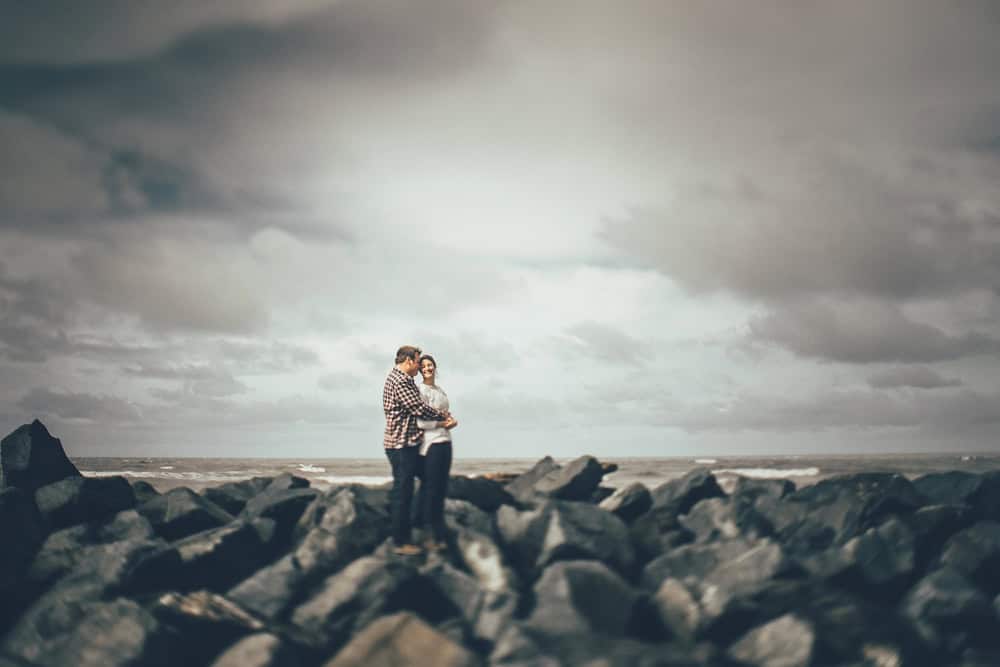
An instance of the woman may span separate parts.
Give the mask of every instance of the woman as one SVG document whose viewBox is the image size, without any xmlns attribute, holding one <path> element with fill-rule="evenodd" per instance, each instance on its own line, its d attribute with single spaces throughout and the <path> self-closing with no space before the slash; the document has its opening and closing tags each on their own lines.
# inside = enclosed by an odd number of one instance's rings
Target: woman
<svg viewBox="0 0 1000 667">
<path fill-rule="evenodd" d="M 451 429 L 457 426 L 457 422 L 450 414 L 446 421 L 418 420 L 417 424 L 423 431 L 423 441 L 420 447 L 420 454 L 424 457 L 421 496 L 421 511 L 424 525 L 431 531 L 431 538 L 424 544 L 428 550 L 439 550 L 446 547 L 447 532 L 444 519 L 444 506 L 452 459 Z M 433 408 L 445 413 L 449 413 L 449 401 L 446 393 L 436 383 L 436 362 L 431 355 L 424 354 L 420 358 L 420 370 L 423 380 L 422 384 L 418 385 L 422 399 Z"/>
</svg>

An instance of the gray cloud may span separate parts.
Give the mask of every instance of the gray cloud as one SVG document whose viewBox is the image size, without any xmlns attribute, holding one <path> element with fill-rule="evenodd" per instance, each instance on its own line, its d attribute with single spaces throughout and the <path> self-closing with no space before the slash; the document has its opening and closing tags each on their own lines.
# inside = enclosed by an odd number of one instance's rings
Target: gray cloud
<svg viewBox="0 0 1000 667">
<path fill-rule="evenodd" d="M 124 422 L 137 422 L 143 418 L 142 410 L 135 404 L 127 400 L 114 396 L 84 393 L 55 391 L 43 388 L 35 388 L 23 396 L 17 403 L 17 407 L 29 414 L 40 417 L 52 416 L 66 420 L 86 420 L 106 425 L 118 424 Z"/>
<path fill-rule="evenodd" d="M 925 366 L 901 366 L 886 369 L 873 374 L 867 379 L 868 383 L 872 388 L 879 389 L 903 388 L 932 389 L 963 386 L 963 381 L 957 378 L 948 378 L 943 376 L 936 371 Z"/>
<path fill-rule="evenodd" d="M 951 360 L 970 355 L 1000 353 L 1000 340 L 984 334 L 970 333 L 961 336 L 951 335 L 931 325 L 916 322 L 906 316 L 896 305 L 869 301 L 840 303 L 833 302 L 797 303 L 773 311 L 769 314 L 751 319 L 749 326 L 751 340 L 781 346 L 802 357 L 850 363 L 897 362 L 927 362 Z"/>
</svg>

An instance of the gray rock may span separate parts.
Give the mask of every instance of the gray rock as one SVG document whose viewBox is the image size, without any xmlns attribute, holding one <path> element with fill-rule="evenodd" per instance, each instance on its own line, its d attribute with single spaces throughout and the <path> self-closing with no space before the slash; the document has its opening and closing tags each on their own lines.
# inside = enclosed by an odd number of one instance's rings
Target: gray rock
<svg viewBox="0 0 1000 667">
<path fill-rule="evenodd" d="M 447 527 L 453 532 L 469 529 L 490 536 L 493 532 L 491 516 L 469 501 L 449 498 L 445 502 L 445 519 Z"/>
<path fill-rule="evenodd" d="M 667 577 L 660 585 L 653 598 L 653 603 L 664 627 L 668 629 L 673 637 L 687 644 L 693 643 L 698 635 L 702 624 L 702 614 L 699 602 L 687 587 L 677 579 Z"/>
<path fill-rule="evenodd" d="M 534 488 L 536 483 L 545 476 L 561 468 L 549 455 L 540 460 L 530 469 L 517 477 L 506 485 L 505 490 L 517 500 L 524 502 L 532 501 L 536 493 Z"/>
<path fill-rule="evenodd" d="M 535 491 L 550 497 L 563 500 L 574 500 L 583 501 L 588 500 L 600 483 L 604 473 L 600 463 L 593 456 L 583 456 L 574 460 L 562 468 L 549 472 L 536 482 L 534 486 Z"/>
<path fill-rule="evenodd" d="M 642 484 L 637 481 L 613 492 L 610 496 L 600 502 L 600 508 L 610 512 L 626 522 L 630 522 L 648 511 L 652 504 L 652 497 L 648 489 Z"/>
<path fill-rule="evenodd" d="M 502 504 L 513 504 L 514 499 L 509 492 L 504 489 L 503 485 L 496 481 L 481 477 L 451 476 L 448 483 L 447 494 L 448 499 L 464 500 L 487 512 L 495 512 Z"/>
<path fill-rule="evenodd" d="M 687 514 L 678 517 L 679 523 L 693 535 L 695 542 L 706 542 L 721 539 L 733 539 L 738 537 L 753 540 L 770 535 L 772 531 L 770 523 L 754 509 L 752 502 L 746 502 L 744 496 L 729 498 L 714 497 L 703 500 L 695 504 Z"/>
<path fill-rule="evenodd" d="M 937 561 L 941 566 L 950 567 L 962 573 L 988 593 L 993 594 L 1000 592 L 1000 523 L 993 521 L 981 521 L 953 535 L 945 544 Z"/>
<path fill-rule="evenodd" d="M 233 516 L 218 506 L 185 487 L 177 487 L 144 503 L 137 508 L 140 513 L 147 517 L 158 534 L 171 541 L 224 525 L 233 520 Z"/>
<path fill-rule="evenodd" d="M 250 575 L 264 565 L 269 554 L 261 543 L 260 534 L 251 522 L 235 521 L 221 527 L 200 532 L 173 543 L 180 556 L 181 564 L 177 588 L 181 590 L 205 589 L 222 592 Z M 269 521 L 266 519 L 256 519 L 253 521 Z"/>
<path fill-rule="evenodd" d="M 144 503 L 161 494 L 149 483 L 144 480 L 137 480 L 129 482 L 132 487 L 136 502 L 137 505 Z"/>
<path fill-rule="evenodd" d="M 238 515 L 243 509 L 247 502 L 270 485 L 274 478 L 267 477 L 254 477 L 249 479 L 225 483 L 218 486 L 206 488 L 200 494 L 234 516 Z"/>
<path fill-rule="evenodd" d="M 438 590 L 460 611 L 464 626 L 470 630 L 473 637 L 493 643 L 513 617 L 518 605 L 518 596 L 513 591 L 492 591 L 483 587 L 477 579 L 457 569 L 444 561 L 435 561 L 420 569 L 420 574 L 434 583 Z"/>
<path fill-rule="evenodd" d="M 590 504 L 577 502 L 550 500 L 534 509 L 521 512 L 505 505 L 497 514 L 497 529 L 520 571 L 531 576 L 554 561 L 591 558 L 604 561 L 624 575 L 630 575 L 635 564 L 635 555 L 628 536 L 628 529 L 622 521 L 612 514 Z"/>
<path fill-rule="evenodd" d="M 189 662 L 204 664 L 216 657 L 221 651 L 239 639 L 263 630 L 265 626 L 261 621 L 221 595 L 202 590 L 184 594 L 169 592 L 161 595 L 150 604 L 149 609 L 159 622 L 175 631 L 179 638 L 171 653 L 177 662 Z"/>
<path fill-rule="evenodd" d="M 306 488 L 310 486 L 309 480 L 305 478 L 293 475 L 289 473 L 282 473 L 271 480 L 262 492 L 275 492 Z"/>
<path fill-rule="evenodd" d="M 366 556 L 355 561 L 339 572 L 327 578 L 309 599 L 294 609 L 289 620 L 297 629 L 302 640 L 314 649 L 321 652 L 334 650 L 354 634 L 382 615 L 399 610 L 413 611 L 433 623 L 458 615 L 458 609 L 428 580 L 420 576 L 412 565 L 399 559 L 386 560 L 375 556 Z"/>
<path fill-rule="evenodd" d="M 349 486 L 332 489 L 313 500 L 296 524 L 293 533 L 298 543 L 292 551 L 233 587 L 226 595 L 248 609 L 270 620 L 281 618 L 308 591 L 316 586 L 322 579 L 371 551 L 387 538 L 389 530 L 389 518 L 379 495 L 363 487 Z"/>
<path fill-rule="evenodd" d="M 753 629 L 733 645 L 729 650 L 729 655 L 743 663 L 760 667 L 808 667 L 812 662 L 815 639 L 815 634 L 810 623 L 794 615 L 789 614 Z"/>
<path fill-rule="evenodd" d="M 723 562 L 735 560 L 752 548 L 753 543 L 745 540 L 727 540 L 713 543 L 691 544 L 684 545 L 670 551 L 648 563 L 644 568 L 641 579 L 643 587 L 648 591 L 656 591 L 664 579 L 670 577 L 682 580 L 690 579 L 703 580 Z"/>
<path fill-rule="evenodd" d="M 939 555 L 945 543 L 956 533 L 972 525 L 974 521 L 974 513 L 968 505 L 931 505 L 920 508 L 905 520 L 913 533 L 916 563 L 916 569 L 923 571 Z"/>
<path fill-rule="evenodd" d="M 670 508 L 677 515 L 685 514 L 698 502 L 707 498 L 726 496 L 718 485 L 715 477 L 708 468 L 695 468 L 679 478 L 671 480 L 657 487 L 651 492 L 654 508 Z"/>
<path fill-rule="evenodd" d="M 135 498 L 130 484 L 121 476 L 99 478 L 85 477 L 70 477 L 39 488 L 35 491 L 35 502 L 48 524 L 54 528 L 60 528 L 76 524 L 98 521 L 118 512 L 135 506 Z"/>
<path fill-rule="evenodd" d="M 460 528 L 456 533 L 457 558 L 476 579 L 484 590 L 496 593 L 519 590 L 519 578 L 506 561 L 503 552 L 490 535 L 482 533 L 470 528 Z"/>
<path fill-rule="evenodd" d="M 784 498 L 796 490 L 795 482 L 785 479 L 760 479 L 738 476 L 730 496 L 735 499 L 739 498 L 749 501 L 753 501 L 761 497 L 768 497 L 776 499 Z"/>
<path fill-rule="evenodd" d="M 567 634 L 574 635 L 592 633 L 614 636 L 623 636 L 632 618 L 634 609 L 639 596 L 626 582 L 601 562 L 591 561 L 565 561 L 548 566 L 534 586 L 536 604 L 527 621 L 528 625 L 549 634 Z"/>
<path fill-rule="evenodd" d="M 864 588 L 858 592 L 889 592 L 908 582 L 915 571 L 915 550 L 912 532 L 903 523 L 896 519 L 891 519 L 877 527 L 870 529 L 861 535 L 848 541 L 842 550 L 847 560 L 856 571 L 859 579 Z"/>
<path fill-rule="evenodd" d="M 360 632 L 332 659 L 325 663 L 325 667 L 392 667 L 423 664 L 444 667 L 476 667 L 482 663 L 476 655 L 439 632 L 413 613 L 402 612 L 380 618 L 368 625 Z"/>
<path fill-rule="evenodd" d="M 17 487 L 30 494 L 40 487 L 53 483 L 68 477 L 79 477 L 80 473 L 67 457 L 59 440 L 51 436 L 43 424 L 36 419 L 32 423 L 20 426 L 0 441 L 0 488 Z"/>
<path fill-rule="evenodd" d="M 320 492 L 314 489 L 300 487 L 285 489 L 275 489 L 272 484 L 267 489 L 251 499 L 246 504 L 240 516 L 244 519 L 267 518 L 274 520 L 276 524 L 276 534 L 275 539 L 279 544 L 287 541 L 291 537 L 294 527 L 308 506 L 319 496 Z"/>
<path fill-rule="evenodd" d="M 22 489 L 11 487 L 0 491 L 0 533 L 4 546 L 0 550 L 0 596 L 14 588 L 18 584 L 28 568 L 35 554 L 45 538 L 45 526 L 32 497 Z"/>
<path fill-rule="evenodd" d="M 996 621 L 990 600 L 972 585 L 968 579 L 956 570 L 946 567 L 927 575 L 912 588 L 901 604 L 901 613 L 911 620 L 923 640 L 930 646 L 954 653 L 972 643 L 983 642 L 995 636 Z"/>
<path fill-rule="evenodd" d="M 262 632 L 248 636 L 238 641 L 228 648 L 211 663 L 211 667 L 299 667 L 300 663 L 294 650 L 276 635 Z"/>
</svg>

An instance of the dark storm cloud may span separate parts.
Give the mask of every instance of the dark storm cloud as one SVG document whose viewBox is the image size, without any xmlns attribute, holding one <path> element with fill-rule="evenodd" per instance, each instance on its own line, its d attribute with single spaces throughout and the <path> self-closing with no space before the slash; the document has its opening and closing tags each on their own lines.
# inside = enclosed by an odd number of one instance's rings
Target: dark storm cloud
<svg viewBox="0 0 1000 667">
<path fill-rule="evenodd" d="M 132 402 L 113 396 L 84 393 L 55 391 L 43 388 L 35 388 L 23 396 L 16 405 L 28 414 L 39 417 L 52 416 L 67 420 L 87 420 L 104 424 L 113 424 L 140 421 L 143 417 L 142 411 Z"/>
<path fill-rule="evenodd" d="M 557 354 L 570 360 L 584 358 L 606 362 L 611 364 L 640 365 L 647 361 L 650 350 L 649 345 L 632 337 L 615 327 L 591 321 L 576 324 L 565 329 L 565 334 L 555 339 L 553 345 Z"/>
<path fill-rule="evenodd" d="M 929 362 L 951 360 L 979 354 L 1000 355 L 1000 339 L 981 333 L 951 335 L 933 326 L 911 320 L 895 304 L 874 302 L 816 303 L 785 305 L 766 315 L 752 318 L 749 325 L 751 341 L 775 344 L 803 357 L 849 363 L 902 362 Z"/>
<path fill-rule="evenodd" d="M 795 397 L 760 394 L 744 395 L 722 405 L 703 404 L 680 411 L 668 411 L 661 419 L 661 423 L 677 426 L 693 431 L 718 430 L 741 431 L 815 431 L 831 429 L 861 429 L 898 428 L 951 429 L 953 435 L 966 432 L 971 427 L 1000 424 L 1000 395 L 968 390 L 941 395 L 931 392 L 908 393 L 853 390 Z"/>
<path fill-rule="evenodd" d="M 886 369 L 871 375 L 868 379 L 868 385 L 876 389 L 908 388 L 923 389 L 932 389 L 962 386 L 963 382 L 957 378 L 948 378 L 943 376 L 936 371 L 925 366 L 901 366 Z"/>
</svg>

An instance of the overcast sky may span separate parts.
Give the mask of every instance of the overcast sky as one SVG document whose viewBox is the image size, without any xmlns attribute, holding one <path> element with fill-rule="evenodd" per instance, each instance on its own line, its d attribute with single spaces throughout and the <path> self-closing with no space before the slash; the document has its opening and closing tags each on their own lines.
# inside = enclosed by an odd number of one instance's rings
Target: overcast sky
<svg viewBox="0 0 1000 667">
<path fill-rule="evenodd" d="M 1000 451 L 1000 6 L 993 0 L 908 0 L 813 2 L 602 1 L 196 0 L 0 1 L 0 427 L 5 433 L 38 416 L 72 455 L 381 457 L 381 387 L 399 344 L 416 344 L 436 356 L 459 426 L 455 432 L 456 456 L 667 456 L 894 451 Z"/>
</svg>

